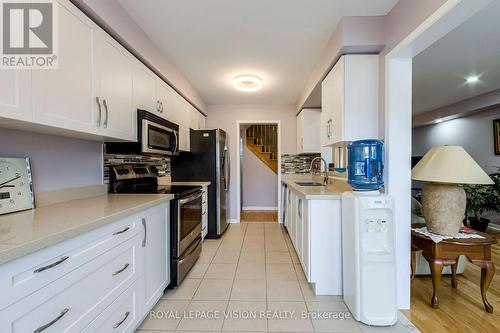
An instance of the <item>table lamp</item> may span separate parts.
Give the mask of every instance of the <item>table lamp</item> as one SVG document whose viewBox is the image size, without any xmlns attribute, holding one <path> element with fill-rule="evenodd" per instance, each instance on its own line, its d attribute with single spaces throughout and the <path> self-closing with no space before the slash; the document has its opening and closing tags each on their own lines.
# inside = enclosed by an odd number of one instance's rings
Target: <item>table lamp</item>
<svg viewBox="0 0 500 333">
<path fill-rule="evenodd" d="M 465 150 L 460 146 L 438 146 L 430 149 L 412 170 L 412 179 L 427 182 L 422 189 L 422 208 L 428 231 L 441 235 L 452 236 L 458 234 L 460 228 L 463 224 L 466 208 L 466 192 L 460 184 L 493 184 L 493 181 Z"/>
</svg>

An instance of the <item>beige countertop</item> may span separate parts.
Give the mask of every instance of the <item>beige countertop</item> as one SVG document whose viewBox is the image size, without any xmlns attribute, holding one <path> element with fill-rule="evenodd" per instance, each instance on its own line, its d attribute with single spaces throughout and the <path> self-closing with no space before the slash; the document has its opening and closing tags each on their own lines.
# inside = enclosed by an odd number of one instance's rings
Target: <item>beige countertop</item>
<svg viewBox="0 0 500 333">
<path fill-rule="evenodd" d="M 345 181 L 330 178 L 328 186 L 301 186 L 295 183 L 298 181 L 312 181 L 322 183 L 323 181 L 323 177 L 318 175 L 313 176 L 308 174 L 305 175 L 301 174 L 283 174 L 281 181 L 303 197 L 308 200 L 321 199 L 325 199 L 340 200 L 343 192 L 350 191 L 352 190 L 351 186 Z"/>
<path fill-rule="evenodd" d="M 186 181 L 184 182 L 174 181 L 170 183 L 173 185 L 179 185 L 196 186 L 208 186 L 212 183 L 209 181 Z"/>
<path fill-rule="evenodd" d="M 68 201 L 25 211 L 0 216 L 0 264 L 19 258 L 55 244 L 77 236 L 160 204 L 165 203 L 174 198 L 171 194 L 110 194 L 81 199 Z"/>
</svg>

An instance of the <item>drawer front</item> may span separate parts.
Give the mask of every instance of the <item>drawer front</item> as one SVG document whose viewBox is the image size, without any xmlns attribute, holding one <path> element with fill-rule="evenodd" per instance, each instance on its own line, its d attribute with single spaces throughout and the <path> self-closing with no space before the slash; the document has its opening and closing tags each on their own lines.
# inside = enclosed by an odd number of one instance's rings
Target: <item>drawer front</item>
<svg viewBox="0 0 500 333">
<path fill-rule="evenodd" d="M 35 332 L 54 333 L 79 331 L 85 327 L 115 299 L 137 279 L 138 268 L 136 265 L 140 251 L 140 236 L 136 236 L 60 279 L 54 283 L 27 297 L 0 312 L 0 331 L 7 333 Z"/>
<path fill-rule="evenodd" d="M 138 301 L 139 297 L 138 292 L 138 282 L 136 282 L 131 286 L 122 294 L 102 313 L 87 327 L 81 333 L 104 333 L 115 332 L 119 333 L 132 332 L 139 323 L 140 310 L 138 307 L 140 303 Z"/>
<path fill-rule="evenodd" d="M 6 264 L 0 266 L 0 289 L 2 293 L 0 300 L 0 310 L 37 291 L 65 275 L 71 272 L 111 249 L 133 237 L 141 231 L 137 218 L 129 218 L 95 230 L 85 234 Z"/>
</svg>

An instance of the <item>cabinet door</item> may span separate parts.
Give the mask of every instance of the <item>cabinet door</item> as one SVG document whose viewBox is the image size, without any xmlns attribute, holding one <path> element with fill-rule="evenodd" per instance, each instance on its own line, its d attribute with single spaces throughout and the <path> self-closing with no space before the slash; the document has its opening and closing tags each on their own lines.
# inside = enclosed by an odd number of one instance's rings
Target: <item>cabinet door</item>
<svg viewBox="0 0 500 333">
<path fill-rule="evenodd" d="M 188 105 L 189 115 L 189 127 L 194 130 L 198 130 L 200 129 L 199 114 L 198 110 L 193 107 L 194 106 Z"/>
<path fill-rule="evenodd" d="M 59 41 L 58 68 L 51 70 L 32 70 L 33 114 L 34 122 L 83 132 L 95 132 L 97 125 L 94 120 L 96 118 L 94 112 L 96 104 L 93 95 L 92 41 L 94 29 L 91 21 L 70 4 L 61 3 L 59 7 Z"/>
<path fill-rule="evenodd" d="M 111 138 L 127 140 L 136 140 L 136 110 L 133 106 L 132 95 L 133 97 L 133 72 L 135 67 L 130 54 L 116 42 L 102 32 L 95 35 L 95 68 L 97 93 L 96 97 L 100 99 L 101 103 L 101 131 L 102 135 Z"/>
<path fill-rule="evenodd" d="M 0 117 L 4 117 L 10 119 L 14 119 L 26 121 L 32 121 L 31 94 L 31 70 L 1 69 L 0 72 Z"/>
<path fill-rule="evenodd" d="M 190 151 L 190 136 L 189 119 L 190 105 L 186 102 L 185 102 L 183 98 L 179 96 L 179 115 L 180 119 L 178 125 L 179 123 L 179 133 L 180 141 L 179 146 L 181 151 Z"/>
<path fill-rule="evenodd" d="M 309 265 L 310 261 L 309 257 L 310 251 L 309 245 L 310 233 L 310 211 L 309 207 L 310 201 L 305 199 L 303 204 L 302 221 L 302 249 L 301 262 L 306 277 L 308 281 L 310 280 Z"/>
<path fill-rule="evenodd" d="M 332 83 L 331 75 L 331 71 L 327 76 L 322 83 L 322 101 L 321 124 L 321 145 L 325 146 L 330 144 L 330 133 L 332 108 L 331 101 L 332 100 L 331 95 L 331 81 Z"/>
<path fill-rule="evenodd" d="M 303 223 L 302 221 L 303 217 L 303 206 L 304 200 L 301 198 L 297 198 L 297 212 L 296 233 L 296 246 L 297 254 L 301 262 L 302 260 L 302 256 L 303 252 L 302 251 Z"/>
<path fill-rule="evenodd" d="M 331 99 L 330 104 L 331 102 L 331 137 L 330 142 L 331 144 L 343 141 L 344 119 L 344 58 L 341 58 L 332 70 L 332 74 Z"/>
<path fill-rule="evenodd" d="M 303 153 L 304 135 L 303 131 L 304 119 L 304 111 L 302 111 L 297 115 L 296 119 L 297 135 L 297 153 Z"/>
<path fill-rule="evenodd" d="M 321 109 L 303 109 L 299 115 L 298 120 L 297 129 L 298 137 L 300 133 L 300 153 L 321 153 L 321 138 L 320 134 L 321 130 Z"/>
<path fill-rule="evenodd" d="M 159 111 L 161 116 L 177 124 L 177 122 L 171 119 L 173 115 L 173 99 L 175 93 L 170 86 L 162 80 L 156 77 L 156 82 L 157 98 L 159 105 Z"/>
<path fill-rule="evenodd" d="M 157 79 L 156 75 L 152 72 L 145 66 L 141 64 L 137 64 L 134 74 L 133 88 L 134 92 L 134 107 L 138 109 L 142 109 L 151 112 L 155 113 L 159 113 L 160 111 L 158 99 L 156 95 L 156 83 Z"/>
<path fill-rule="evenodd" d="M 200 128 L 201 130 L 205 130 L 206 128 L 206 118 L 203 114 L 199 113 L 200 121 Z"/>
<path fill-rule="evenodd" d="M 144 230 L 144 237 L 142 241 L 142 245 L 144 250 L 144 280 L 145 288 L 144 292 L 145 296 L 144 305 L 143 309 L 151 309 L 161 296 L 169 278 L 169 265 L 166 264 L 169 259 L 169 237 L 167 237 L 169 212 L 168 206 L 163 206 L 160 208 L 148 211 L 148 214 L 143 217 L 141 222 Z"/>
</svg>

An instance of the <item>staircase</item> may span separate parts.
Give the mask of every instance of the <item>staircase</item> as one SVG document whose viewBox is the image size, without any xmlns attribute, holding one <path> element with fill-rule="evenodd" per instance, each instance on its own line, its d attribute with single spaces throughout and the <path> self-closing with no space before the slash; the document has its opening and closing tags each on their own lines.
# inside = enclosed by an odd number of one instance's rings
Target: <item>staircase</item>
<svg viewBox="0 0 500 333">
<path fill-rule="evenodd" d="M 261 125 L 251 125 L 246 131 L 246 144 L 249 150 L 256 156 L 277 175 L 278 169 L 278 148 L 277 125 L 273 124 L 263 124 Z"/>
</svg>

